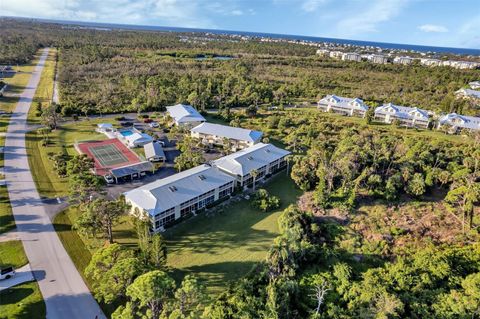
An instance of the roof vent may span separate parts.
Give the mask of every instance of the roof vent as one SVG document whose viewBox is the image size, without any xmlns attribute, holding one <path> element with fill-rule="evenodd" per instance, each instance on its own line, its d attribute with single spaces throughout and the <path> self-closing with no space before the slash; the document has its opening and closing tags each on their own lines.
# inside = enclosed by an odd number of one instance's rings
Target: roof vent
<svg viewBox="0 0 480 319">
<path fill-rule="evenodd" d="M 251 160 L 253 160 L 253 158 L 254 157 L 250 156 L 246 159 Z"/>
<path fill-rule="evenodd" d="M 205 180 L 206 178 L 203 174 L 202 175 L 198 175 L 198 178 L 201 180 Z"/>
<path fill-rule="evenodd" d="M 266 149 L 265 152 L 270 153 L 272 151 L 270 149 Z"/>
<path fill-rule="evenodd" d="M 169 190 L 172 192 L 174 192 L 178 190 L 175 186 L 169 186 Z"/>
</svg>

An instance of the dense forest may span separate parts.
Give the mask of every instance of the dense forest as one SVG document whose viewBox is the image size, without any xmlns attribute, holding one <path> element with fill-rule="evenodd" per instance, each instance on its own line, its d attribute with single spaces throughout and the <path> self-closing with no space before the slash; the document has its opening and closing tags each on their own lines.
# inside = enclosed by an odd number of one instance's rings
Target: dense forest
<svg viewBox="0 0 480 319">
<path fill-rule="evenodd" d="M 53 24 L 25 22 L 3 19 L 2 23 L 8 35 L 3 41 L 16 42 L 18 47 L 0 51 L 0 62 L 18 61 L 32 54 L 35 46 L 55 45 L 59 48 L 59 72 L 61 107 L 63 114 L 82 113 L 105 113 L 129 111 L 162 110 L 165 106 L 180 102 L 188 102 L 200 109 L 233 107 L 266 104 L 282 105 L 301 102 L 315 102 L 319 97 L 331 93 L 344 96 L 356 96 L 373 103 L 391 102 L 403 105 L 415 106 L 439 112 L 457 112 L 467 114 L 478 114 L 478 108 L 473 101 L 456 100 L 452 94 L 467 83 L 478 78 L 478 70 L 460 70 L 444 67 L 431 68 L 420 66 L 380 65 L 339 61 L 315 56 L 315 48 L 298 44 L 276 43 L 266 43 L 255 40 L 242 40 L 202 34 L 140 31 L 97 30 L 83 28 L 63 27 Z M 196 59 L 205 56 L 229 56 L 228 60 Z"/>
</svg>

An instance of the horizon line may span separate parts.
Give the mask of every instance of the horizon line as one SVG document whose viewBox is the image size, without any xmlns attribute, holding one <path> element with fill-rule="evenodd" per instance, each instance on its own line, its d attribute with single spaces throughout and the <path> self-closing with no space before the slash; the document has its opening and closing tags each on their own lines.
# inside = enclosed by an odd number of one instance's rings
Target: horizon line
<svg viewBox="0 0 480 319">
<path fill-rule="evenodd" d="M 416 47 L 424 47 L 444 49 L 461 49 L 478 51 L 477 55 L 480 55 L 480 48 L 462 47 L 453 47 L 433 45 L 417 44 L 406 43 L 386 42 L 363 40 L 339 38 L 320 36 L 293 34 L 286 34 L 257 31 L 248 31 L 224 29 L 212 28 L 205 28 L 170 26 L 147 24 L 129 24 L 93 21 L 69 20 L 65 20 L 45 18 L 18 16 L 4 16 L 0 15 L 0 19 L 3 18 L 33 20 L 49 23 L 78 25 L 85 24 L 95 24 L 109 26 L 126 27 L 127 30 L 139 30 L 138 27 L 143 27 L 150 28 L 152 27 L 168 29 L 178 29 L 187 30 L 191 32 L 228 32 L 233 34 L 237 33 L 239 35 L 246 34 L 250 34 L 257 37 L 261 34 L 282 38 L 282 36 L 293 37 L 303 37 L 312 38 L 312 42 L 319 42 L 314 38 L 318 38 L 327 40 L 348 41 L 363 42 L 367 46 L 373 46 L 368 44 L 399 45 Z M 145 31 L 160 31 L 158 30 L 142 30 Z M 447 53 L 455 54 L 452 51 Z M 390 49 L 398 50 L 399 49 L 391 48 Z M 465 56 L 470 54 L 461 54 Z M 335 41 L 329 41 L 335 43 Z"/>
</svg>

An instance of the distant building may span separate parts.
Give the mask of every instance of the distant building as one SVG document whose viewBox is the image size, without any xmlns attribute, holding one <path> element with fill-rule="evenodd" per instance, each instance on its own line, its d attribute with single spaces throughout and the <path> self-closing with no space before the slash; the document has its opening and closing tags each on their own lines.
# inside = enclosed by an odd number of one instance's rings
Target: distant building
<svg viewBox="0 0 480 319">
<path fill-rule="evenodd" d="M 380 64 L 384 64 L 388 63 L 388 57 L 387 57 L 383 55 L 371 55 L 369 60 L 373 63 Z"/>
<path fill-rule="evenodd" d="M 231 150 L 236 151 L 252 146 L 261 141 L 263 133 L 258 131 L 210 123 L 205 122 L 191 129 L 191 136 L 200 139 L 203 144 L 212 146 L 215 145 L 223 145 L 226 138 L 231 146 Z"/>
<path fill-rule="evenodd" d="M 396 120 L 398 120 L 402 126 L 424 128 L 424 129 L 428 128 L 429 122 L 430 122 L 429 115 L 426 110 L 424 110 L 414 107 L 408 107 L 395 105 L 391 103 L 382 105 L 376 108 L 374 118 L 377 121 L 391 124 Z"/>
<path fill-rule="evenodd" d="M 149 142 L 151 143 L 148 143 L 143 146 L 144 148 L 145 157 L 148 161 L 153 162 L 161 161 L 165 162 L 166 158 L 162 145 L 159 143 L 153 142 Z"/>
<path fill-rule="evenodd" d="M 328 95 L 318 101 L 318 108 L 326 112 L 333 112 L 338 113 L 344 115 L 353 116 L 364 117 L 368 110 L 368 106 L 364 104 L 363 100 L 356 98 L 352 98 L 340 97 L 333 95 Z"/>
<path fill-rule="evenodd" d="M 167 225 L 182 217 L 186 216 L 204 208 L 218 200 L 227 196 L 233 192 L 234 186 L 235 178 L 222 172 L 218 169 L 205 164 L 156 181 L 124 193 L 125 201 L 131 205 L 131 213 L 136 216 L 150 220 L 151 224 L 151 230 L 154 232 L 163 231 Z"/>
<path fill-rule="evenodd" d="M 191 127 L 199 125 L 201 123 L 206 121 L 204 117 L 194 108 L 190 105 L 179 104 L 167 107 L 167 112 L 170 116 L 174 120 L 176 125 L 188 126 Z"/>
<path fill-rule="evenodd" d="M 344 53 L 340 51 L 330 51 L 329 56 L 331 58 L 341 59 L 342 58 Z"/>
<path fill-rule="evenodd" d="M 398 56 L 394 58 L 393 63 L 397 64 L 408 65 L 412 64 L 414 59 L 410 57 L 402 56 Z"/>
<path fill-rule="evenodd" d="M 360 62 L 361 60 L 361 55 L 357 53 L 349 52 L 351 53 L 344 53 L 342 56 L 342 60 L 347 61 L 353 61 Z"/>
<path fill-rule="evenodd" d="M 468 61 L 450 61 L 450 66 L 459 69 L 475 69 L 480 67 L 480 63 L 476 62 Z"/>
<path fill-rule="evenodd" d="M 424 65 L 425 66 L 440 66 L 442 65 L 442 61 L 437 59 L 423 58 L 425 59 L 420 59 L 420 64 Z"/>
<path fill-rule="evenodd" d="M 460 89 L 454 93 L 459 98 L 478 99 L 480 99 L 480 91 L 478 91 L 470 89 Z"/>
<path fill-rule="evenodd" d="M 238 186 L 243 187 L 253 184 L 253 177 L 251 173 L 255 169 L 258 174 L 255 179 L 258 181 L 265 178 L 265 176 L 275 173 L 282 169 L 286 166 L 286 156 L 290 154 L 290 152 L 277 147 L 271 144 L 258 143 L 258 144 L 221 158 L 212 162 L 213 166 L 218 167 L 219 169 L 235 178 Z"/>
<path fill-rule="evenodd" d="M 446 125 L 450 126 L 455 132 L 462 129 L 471 130 L 480 130 L 480 117 L 467 116 L 454 113 L 450 113 L 441 117 L 439 120 L 438 128 L 440 129 Z"/>
<path fill-rule="evenodd" d="M 330 51 L 325 49 L 317 49 L 316 52 L 316 54 L 322 56 L 326 56 L 328 57 L 330 53 Z"/>
<path fill-rule="evenodd" d="M 474 90 L 479 89 L 480 89 L 480 81 L 474 81 L 469 83 L 470 88 Z"/>
</svg>

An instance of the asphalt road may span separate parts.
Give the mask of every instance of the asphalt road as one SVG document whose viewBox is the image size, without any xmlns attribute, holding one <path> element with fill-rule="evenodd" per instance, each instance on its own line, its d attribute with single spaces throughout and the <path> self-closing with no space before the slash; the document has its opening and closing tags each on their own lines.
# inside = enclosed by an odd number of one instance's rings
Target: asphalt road
<svg viewBox="0 0 480 319">
<path fill-rule="evenodd" d="M 22 242 L 35 278 L 39 284 L 46 305 L 48 319 L 85 319 L 104 318 L 103 313 L 78 272 L 58 237 L 45 210 L 41 199 L 37 191 L 30 171 L 25 144 L 25 134 L 27 130 L 27 115 L 49 50 L 44 48 L 41 58 L 34 71 L 27 86 L 21 95 L 15 110 L 11 117 L 5 142 L 5 155 L 4 172 L 17 229 L 17 233 Z"/>
</svg>

